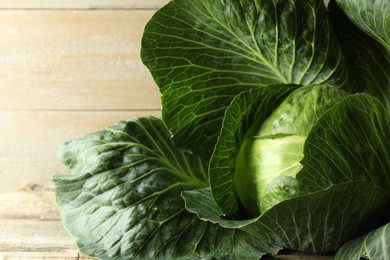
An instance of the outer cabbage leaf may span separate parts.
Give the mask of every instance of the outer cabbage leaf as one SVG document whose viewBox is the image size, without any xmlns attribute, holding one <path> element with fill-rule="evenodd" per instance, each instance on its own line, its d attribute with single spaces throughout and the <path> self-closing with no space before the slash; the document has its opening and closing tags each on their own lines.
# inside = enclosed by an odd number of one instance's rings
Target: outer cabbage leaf
<svg viewBox="0 0 390 260">
<path fill-rule="evenodd" d="M 390 2 L 387 0 L 376 0 L 372 1 L 364 0 L 337 0 L 338 5 L 339 5 L 350 19 L 359 27 L 367 33 L 374 37 L 390 51 Z"/>
<path fill-rule="evenodd" d="M 246 233 L 239 231 L 221 228 L 221 226 L 200 220 L 196 215 L 188 212 L 185 208 L 181 192 L 187 189 L 207 187 L 207 178 L 204 164 L 198 157 L 176 150 L 170 139 L 170 134 L 161 119 L 153 117 L 147 117 L 119 123 L 111 126 L 104 130 L 67 143 L 61 147 L 60 154 L 63 161 L 70 169 L 71 175 L 54 177 L 58 205 L 65 228 L 77 239 L 77 244 L 81 252 L 91 256 L 103 259 L 170 259 L 190 259 L 233 258 L 258 259 L 263 253 L 251 244 Z"/>
<path fill-rule="evenodd" d="M 280 83 L 307 84 L 316 84 L 327 82 L 337 85 L 344 85 L 344 62 L 342 53 L 322 1 L 314 0 L 278 0 L 274 1 L 264 0 L 255 1 L 239 0 L 174 0 L 156 13 L 146 26 L 143 37 L 141 54 L 143 61 L 151 72 L 162 94 L 163 118 L 173 135 L 175 143 L 182 147 L 195 150 L 206 157 L 210 155 L 217 138 L 225 109 L 236 95 L 245 90 Z"/>
<path fill-rule="evenodd" d="M 366 232 L 382 221 L 383 215 L 383 207 L 388 207 L 388 197 L 385 191 L 376 187 L 368 182 L 356 181 L 334 185 L 328 189 L 286 200 L 276 205 L 261 215 L 258 221 L 242 229 L 252 234 L 261 233 L 266 233 L 270 237 L 274 237 L 275 245 L 279 245 L 285 248 L 312 253 L 322 253 L 331 252 L 336 250 L 347 241 Z"/>
<path fill-rule="evenodd" d="M 362 258 L 367 259 L 374 260 L 381 259 L 385 260 L 390 258 L 390 224 L 388 224 L 376 229 L 361 237 L 348 242 L 339 249 L 335 257 L 335 260 L 358 260 Z"/>
<path fill-rule="evenodd" d="M 348 78 L 347 85 L 350 90 L 355 91 L 362 91 L 367 92 L 377 97 L 384 102 L 388 111 L 390 112 L 390 51 L 376 40 L 364 32 L 349 20 L 347 16 L 343 12 L 337 5 L 335 1 L 329 2 L 329 14 L 342 48 L 346 61 L 346 67 L 348 70 Z M 390 19 L 388 24 L 390 28 Z M 369 5 L 373 5 L 370 1 Z"/>
<path fill-rule="evenodd" d="M 257 218 L 244 221 L 228 219 L 218 214 L 218 207 L 212 199 L 208 189 L 184 192 L 187 210 L 197 214 L 202 219 L 220 223 L 223 227 L 232 228 L 237 228 L 255 237 L 258 245 L 264 248 L 269 248 L 270 253 L 283 248 L 313 253 L 323 253 L 335 251 L 348 240 L 366 232 L 381 221 L 384 206 L 388 206 L 388 197 L 385 191 L 365 181 L 353 181 L 332 186 L 328 189 L 286 200 L 276 205 Z M 202 198 L 201 204 L 198 198 Z"/>
<path fill-rule="evenodd" d="M 313 191 L 318 190 L 325 189 L 336 184 L 356 180 L 363 180 L 368 181 L 385 190 L 389 190 L 390 184 L 390 157 L 389 153 L 390 149 L 390 121 L 382 104 L 379 100 L 367 94 L 355 94 L 345 98 L 344 100 L 333 107 L 324 114 L 313 128 L 306 141 L 304 151 L 304 157 L 301 162 L 304 167 L 297 175 L 301 189 Z"/>
<path fill-rule="evenodd" d="M 225 228 L 229 228 L 239 230 L 257 221 L 257 218 L 244 220 L 235 220 L 224 218 L 224 214 L 219 207 L 214 201 L 211 194 L 211 190 L 208 188 L 201 189 L 186 191 L 183 192 L 182 195 L 185 200 L 185 205 L 188 210 L 193 213 L 197 215 L 200 219 L 214 223 L 219 224 Z M 272 243 L 273 238 L 267 237 L 267 233 L 262 232 L 249 235 L 256 244 L 256 246 L 262 250 L 263 252 L 267 252 L 269 254 L 276 255 L 283 247 L 277 244 Z"/>
</svg>

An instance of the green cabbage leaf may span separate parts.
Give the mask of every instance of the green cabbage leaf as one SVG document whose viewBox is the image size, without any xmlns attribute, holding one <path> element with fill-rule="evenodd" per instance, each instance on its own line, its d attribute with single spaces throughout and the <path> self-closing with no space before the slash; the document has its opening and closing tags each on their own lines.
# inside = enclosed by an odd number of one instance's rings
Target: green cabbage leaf
<svg viewBox="0 0 390 260">
<path fill-rule="evenodd" d="M 351 241 L 342 246 L 338 251 L 335 257 L 335 260 L 361 259 L 361 258 L 374 260 L 375 259 L 387 259 L 390 254 L 390 223 L 372 231 L 365 235 Z"/>
<path fill-rule="evenodd" d="M 71 235 L 77 239 L 77 246 L 84 254 L 102 259 L 171 259 L 211 259 L 214 255 L 229 258 L 257 259 L 269 251 L 262 251 L 253 241 L 249 235 L 242 231 L 223 228 L 219 225 L 205 222 L 186 210 L 180 193 L 185 190 L 207 187 L 206 167 L 198 156 L 189 155 L 175 148 L 170 140 L 170 135 L 161 119 L 153 117 L 146 117 L 128 121 L 120 122 L 103 130 L 69 142 L 62 146 L 59 153 L 62 160 L 70 169 L 72 175 L 58 176 L 54 177 L 58 205 L 64 225 Z"/>
<path fill-rule="evenodd" d="M 378 224 L 383 218 L 377 214 L 387 202 L 388 198 L 383 190 L 377 188 L 369 182 L 359 181 L 354 181 L 335 185 L 328 189 L 286 200 L 278 204 L 255 219 L 239 220 L 230 219 L 223 215 L 218 206 L 213 200 L 209 189 L 204 189 L 189 191 L 185 191 L 183 195 L 186 201 L 186 206 L 189 211 L 198 215 L 200 219 L 214 223 L 219 223 L 222 227 L 239 229 L 249 234 L 255 238 L 256 244 L 264 250 L 268 248 L 269 252 L 273 252 L 273 248 L 282 248 L 311 253 L 328 253 L 336 250 L 352 238 L 363 234 Z"/>
<path fill-rule="evenodd" d="M 358 24 L 353 24 L 338 5 L 343 6 L 345 2 L 350 2 L 355 8 L 359 5 L 352 4 L 352 1 L 331 1 L 329 4 L 329 15 L 331 20 L 334 25 L 336 35 L 340 43 L 345 59 L 348 78 L 345 88 L 352 91 L 367 92 L 379 98 L 385 104 L 388 111 L 390 111 L 390 50 L 360 29 Z M 388 21 L 387 24 L 390 24 L 390 11 L 387 6 L 387 11 L 381 9 L 379 14 L 385 17 L 387 12 Z M 384 4 L 386 1 L 375 1 L 375 6 L 379 3 Z M 372 4 L 369 0 L 365 5 L 372 6 Z M 365 12 L 369 9 L 361 9 L 361 12 Z M 353 3 L 362 2 L 363 1 L 357 1 Z M 389 6 L 388 0 L 386 5 Z"/>
<path fill-rule="evenodd" d="M 276 1 L 262 0 L 257 1 L 227 0 L 218 1 L 204 0 L 193 1 L 183 0 L 176 0 L 171 2 L 156 13 L 146 26 L 142 42 L 142 59 L 151 72 L 162 94 L 163 118 L 168 128 L 172 132 L 175 143 L 180 147 L 196 151 L 203 155 L 210 155 L 216 141 L 224 112 L 234 97 L 242 91 L 274 84 L 318 84 L 326 82 L 339 86 L 345 85 L 346 71 L 342 51 L 322 1 L 314 0 L 280 0 Z"/>
<path fill-rule="evenodd" d="M 351 20 L 355 24 L 359 27 L 364 31 L 373 37 L 386 47 L 389 52 L 390 50 L 390 2 L 387 0 L 376 0 L 372 1 L 362 0 L 337 0 L 337 2 L 340 7 Z"/>
</svg>

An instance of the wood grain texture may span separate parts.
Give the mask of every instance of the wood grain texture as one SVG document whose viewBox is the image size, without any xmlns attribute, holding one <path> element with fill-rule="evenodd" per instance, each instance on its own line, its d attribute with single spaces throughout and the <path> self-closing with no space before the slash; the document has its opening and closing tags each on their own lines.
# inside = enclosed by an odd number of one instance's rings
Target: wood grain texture
<svg viewBox="0 0 390 260">
<path fill-rule="evenodd" d="M 158 89 L 149 72 L 140 60 L 141 39 L 144 26 L 154 12 L 149 10 L 103 11 L 0 11 L 0 87 L 0 109 L 7 110 L 56 109 L 87 110 L 160 109 L 160 96 Z"/>
<path fill-rule="evenodd" d="M 70 9 L 133 9 L 155 9 L 161 7 L 170 1 L 166 0 L 147 0 L 143 1 L 137 0 L 85 0 L 81 1 L 75 0 L 49 0 L 51 1 L 43 0 L 17 0 L 19 1 L 11 0 L 0 0 L 0 8 L 7 9 Z"/>
<path fill-rule="evenodd" d="M 74 239 L 67 233 L 63 227 L 57 210 L 55 204 L 55 198 L 53 190 L 37 185 L 25 186 L 21 192 L 5 194 L 0 194 L 0 259 L 84 259 L 88 259 L 78 252 L 76 248 Z"/>
</svg>

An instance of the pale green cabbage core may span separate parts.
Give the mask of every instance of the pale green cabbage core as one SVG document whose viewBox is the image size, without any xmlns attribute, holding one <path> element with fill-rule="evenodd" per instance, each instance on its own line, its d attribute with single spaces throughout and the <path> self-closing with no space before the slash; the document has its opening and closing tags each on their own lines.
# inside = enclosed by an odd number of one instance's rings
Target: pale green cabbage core
<svg viewBox="0 0 390 260">
<path fill-rule="evenodd" d="M 261 203 L 266 191 L 267 186 L 278 176 L 286 176 L 295 177 L 298 172 L 303 168 L 300 162 L 303 158 L 303 150 L 306 137 L 297 135 L 291 135 L 273 138 L 247 138 L 242 145 L 236 161 L 236 170 L 242 174 L 236 175 L 235 183 L 237 189 L 241 191 L 240 196 L 241 201 L 245 208 L 253 215 L 258 215 Z M 282 182 L 284 180 L 279 178 L 276 181 Z M 276 183 L 281 185 L 283 188 L 283 183 Z M 274 192 L 271 189 L 266 192 Z M 248 182 L 245 180 L 253 180 Z M 275 197 L 277 194 L 273 194 Z"/>
<path fill-rule="evenodd" d="M 306 138 L 316 121 L 330 108 L 346 96 L 346 92 L 330 86 L 315 85 L 301 87 L 292 92 L 264 121 L 254 122 L 244 137 L 235 162 L 234 180 L 237 193 L 242 205 L 251 215 L 255 216 L 267 210 L 282 201 L 298 195 L 299 191 L 299 184 L 295 177 L 303 167 L 300 163 L 304 156 L 304 146 Z"/>
</svg>

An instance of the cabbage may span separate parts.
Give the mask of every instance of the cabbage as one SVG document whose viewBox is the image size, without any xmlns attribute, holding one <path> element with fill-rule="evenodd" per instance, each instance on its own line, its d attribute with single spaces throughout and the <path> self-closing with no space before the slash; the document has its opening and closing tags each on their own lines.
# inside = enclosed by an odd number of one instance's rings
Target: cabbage
<svg viewBox="0 0 390 260">
<path fill-rule="evenodd" d="M 119 122 L 104 129 L 61 145 L 59 152 L 60 159 L 69 169 L 70 175 L 53 176 L 59 210 L 65 227 L 76 240 L 80 251 L 89 256 L 101 259 L 255 259 L 288 251 L 335 254 L 336 259 L 386 259 L 389 251 L 390 195 L 390 6 L 388 0 L 331 0 L 327 9 L 320 0 L 173 0 L 157 12 L 146 25 L 142 40 L 141 58 L 153 76 L 161 93 L 162 117 L 147 116 Z"/>
</svg>

